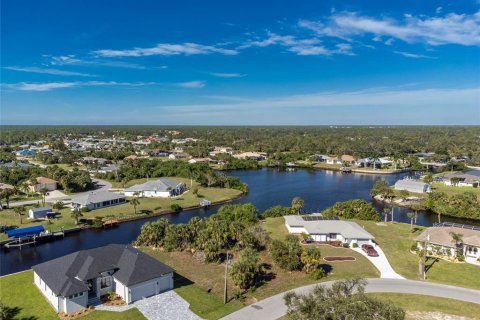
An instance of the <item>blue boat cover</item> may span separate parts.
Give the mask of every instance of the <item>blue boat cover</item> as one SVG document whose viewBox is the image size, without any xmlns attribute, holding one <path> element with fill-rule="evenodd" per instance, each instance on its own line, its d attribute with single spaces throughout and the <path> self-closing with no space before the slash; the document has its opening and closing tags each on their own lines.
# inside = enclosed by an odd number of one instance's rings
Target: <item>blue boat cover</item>
<svg viewBox="0 0 480 320">
<path fill-rule="evenodd" d="M 6 233 L 9 238 L 16 238 L 31 235 L 37 235 L 41 232 L 45 231 L 45 229 L 43 225 L 36 225 L 38 226 L 34 226 L 25 228 L 20 228 L 6 231 Z"/>
</svg>

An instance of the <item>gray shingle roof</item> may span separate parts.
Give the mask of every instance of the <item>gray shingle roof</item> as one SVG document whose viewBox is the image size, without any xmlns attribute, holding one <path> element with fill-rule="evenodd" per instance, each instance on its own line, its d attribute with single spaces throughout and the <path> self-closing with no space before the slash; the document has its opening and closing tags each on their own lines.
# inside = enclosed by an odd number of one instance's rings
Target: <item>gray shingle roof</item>
<svg viewBox="0 0 480 320">
<path fill-rule="evenodd" d="M 351 221 L 335 220 L 329 220 L 307 221 L 303 220 L 302 215 L 288 215 L 284 217 L 286 223 L 292 227 L 303 227 L 310 234 L 327 234 L 332 233 L 341 234 L 345 238 L 352 239 L 350 238 L 361 239 L 374 239 L 374 236 L 373 236 L 356 223 Z"/>
<path fill-rule="evenodd" d="M 174 189 L 179 185 L 182 184 L 165 178 L 159 178 L 161 179 L 150 181 L 148 181 L 142 184 L 135 185 L 125 190 L 127 192 L 134 192 L 151 191 L 155 191 L 164 192 L 169 190 Z"/>
<path fill-rule="evenodd" d="M 99 277 L 101 272 L 114 270 L 113 277 L 125 285 L 129 286 L 156 278 L 174 271 L 172 268 L 128 245 L 111 244 L 103 247 L 80 251 L 33 266 L 32 268 L 56 295 L 63 296 L 69 296 L 73 294 L 88 291 L 87 280 Z"/>
<path fill-rule="evenodd" d="M 108 201 L 116 199 L 125 198 L 125 196 L 106 191 L 97 191 L 99 192 L 94 192 L 86 193 L 76 196 L 72 197 L 72 203 L 77 203 L 82 205 L 86 205 L 90 203 L 97 203 L 105 201 Z"/>
</svg>

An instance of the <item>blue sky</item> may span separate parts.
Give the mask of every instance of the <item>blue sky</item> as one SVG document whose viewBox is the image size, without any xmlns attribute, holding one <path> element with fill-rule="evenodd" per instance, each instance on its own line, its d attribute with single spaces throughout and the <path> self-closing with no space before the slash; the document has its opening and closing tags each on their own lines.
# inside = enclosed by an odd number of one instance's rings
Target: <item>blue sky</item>
<svg viewBox="0 0 480 320">
<path fill-rule="evenodd" d="M 224 1 L 39 1 L 5 0 L 1 3 L 1 124 L 140 124 L 261 125 L 400 124 L 480 124 L 480 5 L 478 1 Z"/>
</svg>

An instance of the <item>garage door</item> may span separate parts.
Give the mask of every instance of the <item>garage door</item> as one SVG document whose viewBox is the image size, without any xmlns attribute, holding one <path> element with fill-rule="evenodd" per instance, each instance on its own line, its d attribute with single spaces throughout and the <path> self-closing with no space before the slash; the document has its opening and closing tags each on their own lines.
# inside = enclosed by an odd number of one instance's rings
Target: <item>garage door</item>
<svg viewBox="0 0 480 320">
<path fill-rule="evenodd" d="M 156 294 L 155 289 L 156 282 L 150 282 L 148 283 L 147 283 L 131 289 L 131 301 L 133 302 L 141 299 L 147 297 L 149 297 Z"/>
<path fill-rule="evenodd" d="M 173 289 L 172 286 L 171 281 L 172 277 L 170 274 L 159 279 L 159 292 L 162 292 L 167 291 L 171 289 Z"/>
<path fill-rule="evenodd" d="M 360 246 L 364 244 L 370 244 L 370 240 L 366 239 L 358 239 L 357 242 L 359 246 Z"/>
</svg>

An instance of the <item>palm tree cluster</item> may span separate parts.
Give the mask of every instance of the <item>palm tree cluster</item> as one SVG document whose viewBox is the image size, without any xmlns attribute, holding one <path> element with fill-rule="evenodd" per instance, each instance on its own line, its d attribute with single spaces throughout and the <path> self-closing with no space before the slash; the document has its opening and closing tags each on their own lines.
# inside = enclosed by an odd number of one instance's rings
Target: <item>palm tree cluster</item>
<svg viewBox="0 0 480 320">
<path fill-rule="evenodd" d="M 227 250 L 240 250 L 244 248 L 259 248 L 264 245 L 267 237 L 261 228 L 254 223 L 259 219 L 253 219 L 253 215 L 244 214 L 252 209 L 253 205 L 249 204 L 243 205 L 228 205 L 234 214 L 226 215 L 227 209 L 220 209 L 218 213 L 206 219 L 201 219 L 197 217 L 193 217 L 187 224 L 171 224 L 165 219 L 160 219 L 154 222 L 147 223 L 143 225 L 140 234 L 135 242 L 135 245 L 162 248 L 167 251 L 179 250 L 180 251 L 190 251 L 200 257 L 206 262 L 217 262 L 221 260 L 223 253 Z"/>
</svg>

